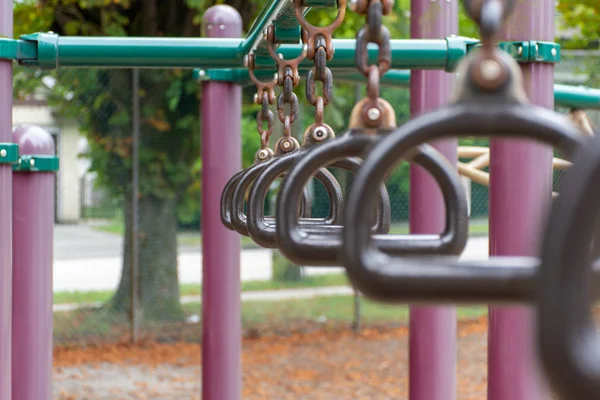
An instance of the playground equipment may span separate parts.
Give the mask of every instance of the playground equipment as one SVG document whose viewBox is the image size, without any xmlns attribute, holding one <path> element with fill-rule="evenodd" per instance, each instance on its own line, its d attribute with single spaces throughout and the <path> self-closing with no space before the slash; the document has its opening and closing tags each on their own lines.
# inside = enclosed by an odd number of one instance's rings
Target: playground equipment
<svg viewBox="0 0 600 400">
<path fill-rule="evenodd" d="M 345 12 L 346 2 L 342 0 L 338 2 L 338 14 L 336 20 L 329 26 L 322 28 L 315 27 L 308 23 L 302 15 L 300 3 L 296 7 L 296 15 L 306 34 L 306 57 L 314 61 L 314 67 L 308 72 L 306 80 L 306 95 L 309 103 L 315 107 L 315 122 L 307 127 L 304 133 L 303 151 L 278 160 L 272 163 L 259 174 L 249 194 L 249 204 L 248 230 L 253 240 L 261 246 L 275 248 L 280 240 L 276 239 L 276 223 L 267 224 L 264 215 L 264 203 L 272 182 L 287 170 L 298 160 L 305 158 L 306 154 L 312 154 L 311 149 L 318 145 L 334 142 L 335 134 L 330 126 L 324 123 L 324 108 L 332 98 L 333 80 L 331 71 L 327 66 L 327 60 L 333 59 L 334 51 L 332 36 L 335 30 L 340 24 Z M 386 232 L 390 229 L 391 215 L 389 198 L 385 187 L 381 186 L 375 225 L 373 229 L 378 232 Z M 306 230 L 318 234 L 333 230 L 341 233 L 338 219 L 333 227 L 331 223 L 308 226 Z M 379 40 L 380 48 L 378 58 L 381 62 L 389 58 L 389 50 L 386 45 L 389 40 L 389 32 L 382 36 L 387 41 Z M 360 165 L 356 160 L 348 158 L 333 165 L 354 172 Z M 291 65 L 286 72 L 290 75 L 283 78 L 290 80 L 299 74 L 295 65 Z M 366 49 L 367 44 L 363 30 L 361 35 L 357 36 L 357 44 L 362 41 L 361 48 Z M 392 113 L 380 114 L 380 120 L 392 120 L 396 117 Z M 322 81 L 323 95 L 316 95 L 316 81 Z M 356 57 L 366 63 L 365 53 L 357 51 Z M 336 198 L 330 197 L 330 206 L 340 206 Z M 284 61 L 277 59 L 280 75 L 283 68 Z M 282 97 L 293 85 L 283 85 Z M 367 72 L 367 65 L 362 65 L 363 74 Z M 313 253 L 313 257 L 319 260 L 319 256 Z M 316 171 L 323 171 L 317 167 Z M 270 50 L 273 56 L 275 51 Z M 280 109 L 280 115 L 284 112 Z"/>
<path fill-rule="evenodd" d="M 481 170 L 489 166 L 490 157 L 489 156 L 489 148 L 485 147 L 477 147 L 470 146 L 466 147 L 458 147 L 458 154 L 459 158 L 472 158 L 474 159 L 467 163 L 461 161 L 457 162 L 458 173 L 462 176 L 467 178 L 472 181 L 484 186 L 489 186 L 490 178 L 489 173 Z M 558 158 L 553 158 L 552 165 L 554 170 L 564 170 L 570 167 L 571 163 L 565 160 Z M 553 192 L 553 198 L 558 196 L 558 192 Z"/>
<path fill-rule="evenodd" d="M 244 39 L 239 15 L 232 7 L 215 6 L 204 15 L 205 39 L 64 37 L 51 33 L 39 33 L 12 40 L 12 0 L 0 1 L 0 87 L 0 400 L 50 400 L 51 303 L 49 294 L 51 222 L 20 223 L 50 216 L 51 194 L 35 196 L 35 185 L 45 182 L 58 163 L 47 146 L 29 148 L 16 133 L 19 149 L 11 140 L 11 77 L 13 61 L 30 68 L 87 67 L 142 68 L 195 68 L 202 83 L 203 143 L 203 399 L 234 400 L 241 398 L 239 238 L 228 226 L 281 250 L 294 261 L 320 265 L 344 265 L 352 282 L 367 296 L 390 302 L 455 303 L 459 302 L 536 304 L 539 310 L 538 332 L 540 356 L 552 386 L 563 399 L 589 399 L 600 394 L 596 356 L 598 339 L 589 322 L 585 271 L 593 266 L 589 254 L 596 205 L 600 199 L 594 181 L 598 178 L 600 143 L 551 111 L 553 104 L 575 110 L 600 109 L 600 90 L 553 84 L 553 64 L 560 60 L 560 47 L 553 42 L 554 2 L 464 1 L 468 13 L 480 25 L 482 41 L 457 37 L 458 3 L 450 1 L 412 0 L 411 40 L 389 39 L 380 17 L 390 12 L 391 0 L 357 0 L 350 3 L 352 9 L 367 19 L 356 40 L 331 39 L 331 30 L 342 22 L 345 10 L 343 0 L 270 0 Z M 455 391 L 455 320 L 452 308 L 411 307 L 410 400 L 451 400 Z M 490 309 L 489 398 L 495 400 L 538 400 L 546 396 L 535 371 L 533 351 L 525 341 L 531 334 L 531 315 L 526 309 Z M 490 241 L 493 258 L 486 262 L 460 262 L 456 260 L 467 240 L 467 203 L 455 165 L 457 160 L 456 139 L 425 145 L 426 141 L 465 135 L 504 138 L 490 144 Z M 420 165 L 411 169 L 411 235 L 379 235 L 387 229 L 389 207 L 381 185 L 387 170 L 400 159 Z M 348 134 L 336 140 L 318 115 L 327 102 L 330 69 L 338 81 L 367 82 L 367 97 L 355 107 Z M 223 108 L 238 116 L 241 105 L 240 84 L 256 83 L 261 142 L 256 165 L 240 173 L 240 123 L 233 118 L 221 118 Z M 319 142 L 324 131 L 330 140 L 285 156 L 300 145 L 290 134 L 295 101 L 290 88 L 299 86 L 301 74 L 308 74 L 309 99 L 317 108 L 317 118 L 307 138 Z M 569 168 L 549 218 L 541 254 L 535 241 L 550 202 L 551 151 L 546 146 L 504 139 L 531 139 L 560 148 L 574 165 Z M 304 184 L 316 171 L 328 186 L 333 208 L 328 219 L 311 219 L 308 196 L 300 208 Z M 396 128 L 391 105 L 378 97 L 379 85 L 410 86 L 413 121 Z M 250 210 L 260 207 L 266 186 L 281 173 L 286 173 L 274 220 L 251 210 L 244 222 L 243 203 L 248 189 Z M 275 100 L 273 87 L 260 81 L 277 73 L 276 83 L 284 88 L 278 114 L 287 130 L 272 152 L 268 148 L 270 109 Z M 337 182 L 323 167 L 337 158 L 356 174 L 353 187 L 344 203 Z M 328 28 L 309 27 L 303 18 L 310 7 L 339 7 L 335 24 Z M 449 101 L 454 70 L 461 63 L 459 92 L 452 105 L 432 112 Z M 501 28 L 514 8 L 520 17 L 498 44 Z M 22 260 L 25 245 L 36 250 L 36 260 Z M 312 88 L 319 79 L 326 85 L 321 101 Z M 380 199 L 378 220 L 371 211 Z M 31 203 L 21 204 L 21 195 L 32 197 Z"/>
</svg>

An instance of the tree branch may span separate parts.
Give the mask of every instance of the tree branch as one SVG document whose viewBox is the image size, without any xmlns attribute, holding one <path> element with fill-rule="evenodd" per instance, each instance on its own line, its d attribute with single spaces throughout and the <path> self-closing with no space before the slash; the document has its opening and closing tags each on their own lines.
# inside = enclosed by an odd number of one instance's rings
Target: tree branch
<svg viewBox="0 0 600 400">
<path fill-rule="evenodd" d="M 141 28 L 144 36 L 158 36 L 158 13 L 157 0 L 146 0 L 141 7 L 142 17 L 143 15 Z"/>
</svg>

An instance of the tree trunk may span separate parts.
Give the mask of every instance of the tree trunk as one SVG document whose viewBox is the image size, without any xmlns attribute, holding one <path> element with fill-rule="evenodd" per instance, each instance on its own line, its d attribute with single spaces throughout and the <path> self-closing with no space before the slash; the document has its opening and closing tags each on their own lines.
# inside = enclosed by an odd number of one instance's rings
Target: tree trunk
<svg viewBox="0 0 600 400">
<path fill-rule="evenodd" d="M 140 197 L 139 204 L 139 305 L 144 319 L 159 320 L 183 320 L 184 314 L 179 300 L 180 294 L 178 277 L 177 254 L 177 203 L 175 199 L 161 199 L 149 196 Z M 122 276 L 117 290 L 109 305 L 114 311 L 128 313 L 131 305 L 130 295 L 131 291 L 131 233 L 132 229 L 131 218 L 131 198 L 125 200 L 125 235 L 123 257 Z"/>
</svg>

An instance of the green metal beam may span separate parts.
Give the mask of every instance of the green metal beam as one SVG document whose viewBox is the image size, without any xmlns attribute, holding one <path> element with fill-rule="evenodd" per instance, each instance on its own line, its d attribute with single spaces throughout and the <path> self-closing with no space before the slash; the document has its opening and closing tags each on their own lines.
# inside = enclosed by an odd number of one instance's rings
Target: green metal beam
<svg viewBox="0 0 600 400">
<path fill-rule="evenodd" d="M 9 60 L 35 60 L 38 56 L 37 51 L 37 47 L 34 43 L 30 43 L 20 40 L 15 40 L 11 38 L 0 37 L 0 59 Z"/>
<path fill-rule="evenodd" d="M 555 105 L 559 107 L 587 109 L 588 110 L 600 110 L 600 89 L 596 89 L 582 86 L 574 86 L 559 84 L 554 84 Z M 236 69 L 195 70 L 195 77 L 201 81 L 209 81 L 211 80 L 233 82 L 241 84 L 251 84 L 247 70 L 242 68 Z M 407 88 L 410 86 L 410 70 L 390 70 L 382 77 L 381 82 L 384 86 Z M 348 70 L 337 72 L 334 77 L 334 82 L 359 83 L 364 83 L 366 80 L 363 75 L 355 71 Z M 272 77 L 275 71 L 262 70 L 256 72 L 257 77 L 263 80 L 267 80 Z"/>
<path fill-rule="evenodd" d="M 223 68 L 238 67 L 242 65 L 241 54 L 237 51 L 241 39 L 181 38 L 143 38 L 121 37 L 80 37 L 60 36 L 48 33 L 38 33 L 21 38 L 30 43 L 37 43 L 37 59 L 19 60 L 22 65 L 47 69 L 53 69 L 59 67 L 159 68 Z"/>
<path fill-rule="evenodd" d="M 145 68 L 239 68 L 242 64 L 243 54 L 243 39 L 181 38 L 86 37 L 59 36 L 51 33 L 37 33 L 24 36 L 19 46 L 37 44 L 37 59 L 17 59 L 22 65 L 46 69 L 62 67 Z M 453 70 L 459 60 L 467 53 L 468 49 L 477 40 L 455 37 L 445 39 L 433 40 L 391 40 L 392 68 L 399 69 L 436 69 Z M 327 63 L 332 70 L 355 69 L 355 40 L 338 39 L 333 41 L 336 50 L 333 59 Z M 278 50 L 286 59 L 296 57 L 302 50 L 302 45 L 281 45 Z M 274 69 L 274 62 L 270 57 L 260 56 L 254 61 L 257 69 Z M 369 46 L 369 57 L 372 63 L 376 61 L 377 46 Z M 307 59 L 300 67 L 313 66 Z"/>
<path fill-rule="evenodd" d="M 407 88 L 410 88 L 410 70 L 390 70 L 379 80 L 383 86 Z M 343 82 L 366 83 L 366 78 L 358 72 L 343 72 L 334 74 L 334 81 Z"/>
<path fill-rule="evenodd" d="M 596 89 L 580 86 L 572 86 L 560 84 L 554 84 L 555 101 L 555 105 L 570 108 L 575 108 L 593 110 L 600 110 L 600 89 Z"/>
</svg>

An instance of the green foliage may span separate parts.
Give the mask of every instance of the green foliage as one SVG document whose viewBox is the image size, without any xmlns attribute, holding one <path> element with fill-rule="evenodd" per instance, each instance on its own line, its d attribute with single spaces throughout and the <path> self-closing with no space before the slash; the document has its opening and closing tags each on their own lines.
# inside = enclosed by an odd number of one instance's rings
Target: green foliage
<svg viewBox="0 0 600 400">
<path fill-rule="evenodd" d="M 153 70 L 141 73 L 140 91 L 142 140 L 140 157 L 141 165 L 141 194 L 167 198 L 176 197 L 180 199 L 179 219 L 185 224 L 199 217 L 201 185 L 199 181 L 202 165 L 199 159 L 199 143 L 198 86 L 188 71 L 174 70 L 166 71 Z M 15 97 L 23 98 L 35 91 L 45 91 L 58 117 L 77 119 L 90 144 L 89 158 L 92 162 L 92 170 L 98 173 L 100 183 L 119 199 L 130 187 L 131 163 L 131 73 L 123 70 L 78 69 L 48 72 L 34 71 L 18 68 L 15 75 Z M 160 2 L 155 20 L 149 20 L 141 0 L 21 0 L 14 3 L 16 36 L 32 32 L 53 30 L 60 34 L 95 36 L 198 36 L 202 13 L 216 2 L 209 0 L 175 0 L 177 12 L 168 8 L 174 2 Z M 332 103 L 326 108 L 325 121 L 340 135 L 347 128 L 348 118 L 354 104 L 356 90 L 354 85 L 336 84 Z M 251 165 L 259 143 L 255 119 L 258 108 L 250 101 L 254 88 L 247 88 L 244 92 L 245 97 L 242 122 L 243 168 Z M 410 34 L 410 1 L 395 1 L 393 14 L 383 19 L 394 38 L 407 38 Z M 409 116 L 408 90 L 384 90 L 383 96 L 393 104 L 398 114 L 399 124 Z M 344 23 L 335 33 L 336 38 L 353 38 L 364 22 L 364 18 L 348 10 Z M 312 23 L 321 27 L 332 21 L 338 11 L 333 9 L 313 9 L 306 18 Z M 257 0 L 251 0 L 241 10 L 245 28 L 249 26 L 264 4 Z M 477 32 L 474 24 L 461 12 L 460 35 L 476 36 Z M 302 86 L 297 91 L 305 112 L 302 125 L 308 125 L 312 121 L 313 109 L 304 99 Z M 56 83 L 51 89 L 42 84 L 42 79 L 47 76 L 55 77 Z M 394 172 L 394 179 L 399 179 L 406 174 L 406 169 Z M 274 138 L 281 134 L 275 131 Z"/>
<path fill-rule="evenodd" d="M 98 173 L 99 183 L 119 199 L 129 191 L 131 179 L 132 85 L 132 72 L 125 70 L 90 69 L 61 70 L 48 73 L 18 68 L 15 77 L 15 96 L 22 99 L 35 91 L 46 91 L 49 103 L 58 117 L 74 119 L 78 122 L 82 133 L 88 138 L 91 169 Z M 190 71 L 176 70 L 141 70 L 139 96 L 141 105 L 140 184 L 141 195 L 162 198 L 181 198 L 180 218 L 187 220 L 194 211 L 193 203 L 199 203 L 200 187 L 198 183 L 202 164 L 198 161 L 200 148 L 198 104 L 199 98 L 198 84 L 193 79 Z M 103 36 L 197 36 L 201 28 L 187 21 L 198 16 L 204 1 L 189 1 L 191 7 L 186 7 L 181 0 L 157 5 L 157 14 L 149 17 L 143 12 L 149 8 L 140 1 L 122 0 L 52 0 L 42 1 L 27 0 L 15 3 L 15 19 L 16 35 L 38 31 L 52 30 L 64 35 Z M 42 79 L 47 76 L 55 77 L 56 82 L 50 89 L 42 84 Z M 166 10 L 169 5 L 176 6 L 177 10 Z"/>
<path fill-rule="evenodd" d="M 564 28 L 574 28 L 579 32 L 573 40 L 566 44 L 569 47 L 584 48 L 589 47 L 595 43 L 597 47 L 600 37 L 600 2 L 596 0 L 559 0 L 557 7 L 557 11 L 561 13 L 561 22 Z"/>
</svg>

